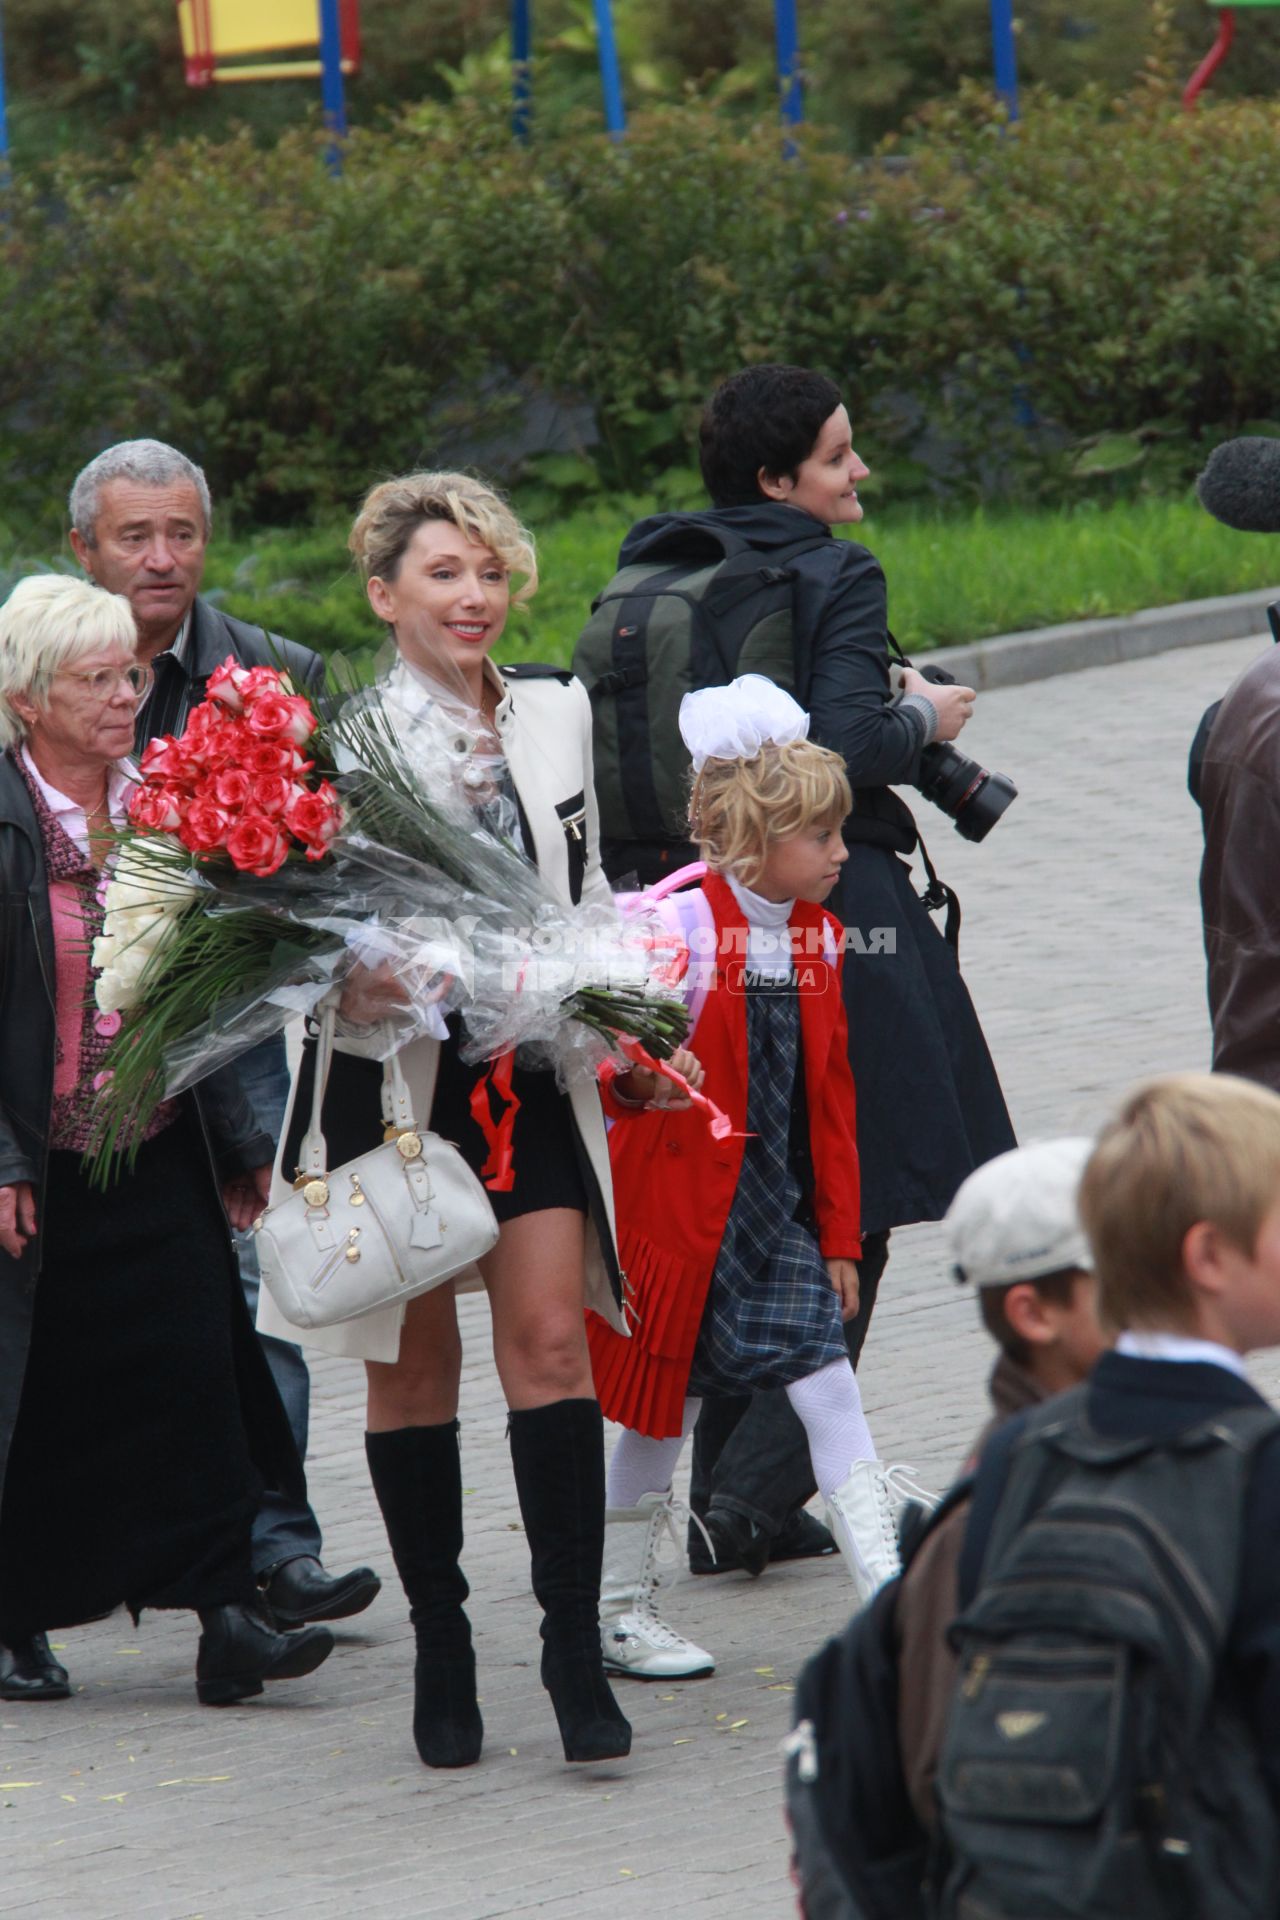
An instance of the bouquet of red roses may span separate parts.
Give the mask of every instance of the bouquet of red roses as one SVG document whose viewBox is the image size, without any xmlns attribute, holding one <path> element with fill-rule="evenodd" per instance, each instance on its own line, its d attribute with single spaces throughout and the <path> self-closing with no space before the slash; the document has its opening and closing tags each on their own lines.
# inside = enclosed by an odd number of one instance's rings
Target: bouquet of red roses
<svg viewBox="0 0 1280 1920">
<path fill-rule="evenodd" d="M 263 879 L 275 874 L 294 850 L 313 861 L 323 858 L 342 824 L 342 805 L 330 781 L 315 775 L 315 762 L 304 752 L 319 730 L 318 717 L 308 700 L 292 692 L 281 672 L 271 667 L 244 668 L 229 657 L 209 678 L 206 699 L 191 712 L 182 736 L 161 735 L 147 746 L 141 758 L 141 783 L 130 804 L 130 823 L 143 833 L 171 833 L 197 858 L 224 853 L 235 868 Z"/>
<path fill-rule="evenodd" d="M 664 1058 L 682 1039 L 688 1020 L 646 932 L 601 902 L 569 907 L 553 898 L 522 848 L 479 822 L 463 764 L 440 764 L 439 741 L 428 742 L 438 794 L 410 760 L 377 688 L 336 690 L 323 718 L 275 667 L 243 668 L 229 659 L 209 677 L 207 698 L 191 712 L 181 737 L 160 736 L 145 749 L 127 831 L 107 884 L 103 930 L 94 942 L 95 996 L 100 1012 L 124 1016 L 107 1058 L 92 1156 L 95 1175 L 105 1181 L 117 1151 L 132 1151 L 157 1103 L 316 1004 L 355 963 L 390 966 L 407 994 L 401 1014 L 380 1024 L 378 1043 L 391 1049 L 424 1032 L 442 1033 L 446 1012 L 464 1015 L 471 1058 L 492 1059 L 520 1045 L 550 1049 L 557 1066 L 615 1050 L 619 1032 Z"/>
</svg>

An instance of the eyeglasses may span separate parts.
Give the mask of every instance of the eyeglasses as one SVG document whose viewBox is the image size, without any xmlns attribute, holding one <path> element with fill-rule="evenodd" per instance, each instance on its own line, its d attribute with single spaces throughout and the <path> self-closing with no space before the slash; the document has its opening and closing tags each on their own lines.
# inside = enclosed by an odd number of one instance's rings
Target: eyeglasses
<svg viewBox="0 0 1280 1920">
<path fill-rule="evenodd" d="M 154 671 L 150 665 L 133 664 L 122 668 L 103 668 L 87 673 L 65 672 L 54 677 L 77 681 L 85 688 L 91 700 L 99 704 L 107 704 L 121 684 L 126 685 L 136 700 L 141 700 L 152 687 L 154 680 Z"/>
</svg>

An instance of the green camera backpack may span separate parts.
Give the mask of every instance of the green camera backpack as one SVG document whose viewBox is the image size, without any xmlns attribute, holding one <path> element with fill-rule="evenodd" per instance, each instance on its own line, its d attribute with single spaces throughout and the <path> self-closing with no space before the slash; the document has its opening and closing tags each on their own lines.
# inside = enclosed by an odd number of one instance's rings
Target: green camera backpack
<svg viewBox="0 0 1280 1920">
<path fill-rule="evenodd" d="M 576 646 L 572 667 L 592 697 L 595 784 L 604 839 L 629 842 L 685 842 L 690 758 L 678 732 L 679 703 L 686 692 L 728 683 L 742 673 L 758 673 L 803 698 L 795 683 L 791 560 L 831 541 L 825 529 L 765 556 L 731 529 L 712 529 L 703 521 L 696 527 L 675 527 L 663 552 L 617 572 L 593 603 L 592 615 Z"/>
</svg>

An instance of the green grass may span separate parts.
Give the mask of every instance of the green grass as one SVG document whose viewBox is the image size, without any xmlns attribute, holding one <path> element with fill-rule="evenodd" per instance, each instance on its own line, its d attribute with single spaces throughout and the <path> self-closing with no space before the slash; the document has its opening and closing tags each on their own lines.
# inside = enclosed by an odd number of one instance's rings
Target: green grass
<svg viewBox="0 0 1280 1920">
<path fill-rule="evenodd" d="M 883 563 L 889 584 L 891 626 L 908 651 L 960 643 L 988 635 L 1269 586 L 1280 582 L 1280 548 L 1267 539 L 1233 533 L 1213 520 L 1189 497 L 1170 500 L 1140 498 L 1065 511 L 972 509 L 943 515 L 909 510 L 872 512 L 858 532 Z M 205 585 L 228 611 L 316 648 L 354 653 L 376 649 L 381 637 L 346 552 L 344 525 L 236 538 L 214 536 Z M 542 586 L 527 613 L 514 613 L 498 657 L 567 663 L 594 595 L 613 572 L 620 537 L 633 520 L 655 509 L 655 500 L 639 497 L 597 502 L 568 514 L 548 512 L 544 495 L 531 519 L 538 537 Z M 29 559 L 4 571 L 15 575 L 47 562 Z"/>
</svg>

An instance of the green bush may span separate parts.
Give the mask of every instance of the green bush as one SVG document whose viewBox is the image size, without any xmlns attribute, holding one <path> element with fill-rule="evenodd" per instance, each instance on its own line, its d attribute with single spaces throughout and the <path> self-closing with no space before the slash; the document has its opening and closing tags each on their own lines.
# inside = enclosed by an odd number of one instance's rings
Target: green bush
<svg viewBox="0 0 1280 1920">
<path fill-rule="evenodd" d="M 932 426 L 959 438 L 976 466 L 995 449 L 1024 469 L 1034 465 L 1043 436 L 1017 452 L 1013 400 L 1069 449 L 1046 467 L 1049 484 L 1142 461 L 1168 482 L 1194 471 L 1205 441 L 1272 414 L 1280 333 L 1280 181 L 1275 113 L 1257 103 L 1221 105 L 1187 115 L 1157 86 L 1112 103 L 1090 92 L 1068 102 L 1035 101 L 1017 127 L 1000 127 L 976 94 L 930 114 L 908 170 L 877 182 L 872 217 L 894 221 L 899 245 L 911 228 L 908 268 L 883 290 L 877 360 L 884 377 L 930 398 Z M 1107 435 L 1107 451 L 1077 444 Z"/>
<path fill-rule="evenodd" d="M 31 243 L 26 271 L 39 284 L 52 250 L 57 288 L 83 320 L 78 344 L 83 405 L 61 417 L 68 440 L 151 432 L 182 446 L 206 464 L 221 501 L 255 518 L 277 520 L 349 500 L 377 471 L 418 461 L 458 418 L 472 431 L 501 422 L 511 397 L 494 370 L 522 355 L 527 330 L 541 335 L 545 263 L 561 252 L 562 209 L 537 176 L 522 182 L 518 219 L 511 218 L 512 163 L 507 141 L 423 139 L 405 132 L 352 139 L 341 179 L 331 177 L 316 137 L 291 134 L 263 153 L 244 135 L 221 147 L 201 143 L 146 150 L 119 187 L 68 162 L 53 183 L 66 214 L 48 244 Z"/>
<path fill-rule="evenodd" d="M 633 491 L 691 463 L 700 403 L 717 380 L 746 361 L 785 357 L 827 368 L 845 387 L 864 451 L 895 497 L 948 488 L 1059 497 L 1183 483 L 1209 440 L 1271 417 L 1280 330 L 1280 181 L 1272 110 L 1245 101 L 1180 112 L 1167 71 L 1122 98 L 1033 99 L 1013 128 L 976 91 L 931 112 L 901 151 L 859 168 L 810 129 L 784 162 L 774 119 L 747 128 L 701 100 L 639 116 L 620 146 L 585 126 L 516 148 L 503 113 L 472 103 L 424 107 L 350 141 L 341 179 L 328 173 L 319 136 L 293 132 L 265 151 L 248 138 L 147 147 L 127 163 L 70 161 L 13 187 L 0 239 L 0 515 L 23 525 L 51 511 L 78 463 L 112 437 L 154 432 L 205 463 L 220 504 L 244 522 L 281 523 L 348 508 L 373 477 L 420 461 L 465 458 L 509 476 L 537 442 L 526 410 L 586 403 L 600 436 L 527 463 L 549 500 L 574 505 L 602 484 Z"/>
</svg>

